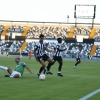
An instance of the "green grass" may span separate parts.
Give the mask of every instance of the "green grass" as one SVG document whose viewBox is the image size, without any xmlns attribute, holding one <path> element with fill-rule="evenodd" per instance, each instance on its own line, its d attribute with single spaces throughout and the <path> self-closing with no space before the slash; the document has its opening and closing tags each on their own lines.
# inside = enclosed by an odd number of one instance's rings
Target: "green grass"
<svg viewBox="0 0 100 100">
<path fill-rule="evenodd" d="M 63 73 L 64 77 L 58 77 L 57 75 L 58 63 L 54 63 L 56 64 L 52 66 L 51 71 L 52 72 L 55 74 L 51 75 L 46 75 L 46 80 L 42 81 L 37 78 L 37 74 L 39 69 L 41 65 L 33 59 L 29 60 L 28 58 L 22 58 L 21 61 L 26 62 L 26 63 L 30 68 L 33 72 L 35 74 L 30 74 L 25 68 L 25 71 L 22 77 L 22 78 L 17 79 L 4 77 L 5 74 L 7 74 L 7 72 L 0 69 L 0 100 L 77 100 L 90 93 L 100 88 L 100 62 L 88 61 L 81 61 L 83 62 L 79 65 L 78 65 L 76 69 L 73 68 L 75 61 L 72 61 L 66 60 L 63 62 L 62 75 Z M 15 68 L 16 63 L 14 62 L 14 58 L 12 58 L 0 57 L 0 65 L 8 66 L 9 67 L 13 69 Z M 87 100 L 99 100 L 100 98 L 100 93 L 98 93 Z"/>
</svg>

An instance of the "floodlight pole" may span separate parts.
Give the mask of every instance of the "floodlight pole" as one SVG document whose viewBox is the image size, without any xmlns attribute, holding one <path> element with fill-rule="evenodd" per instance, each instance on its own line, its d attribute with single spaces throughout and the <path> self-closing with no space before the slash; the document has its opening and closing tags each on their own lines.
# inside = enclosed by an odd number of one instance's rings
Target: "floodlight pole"
<svg viewBox="0 0 100 100">
<path fill-rule="evenodd" d="M 75 27 L 77 27 L 77 18 L 75 18 Z"/>
<path fill-rule="evenodd" d="M 94 27 L 94 17 L 92 20 L 92 30 Z"/>
<path fill-rule="evenodd" d="M 67 15 L 67 23 L 69 23 L 69 15 Z"/>
</svg>

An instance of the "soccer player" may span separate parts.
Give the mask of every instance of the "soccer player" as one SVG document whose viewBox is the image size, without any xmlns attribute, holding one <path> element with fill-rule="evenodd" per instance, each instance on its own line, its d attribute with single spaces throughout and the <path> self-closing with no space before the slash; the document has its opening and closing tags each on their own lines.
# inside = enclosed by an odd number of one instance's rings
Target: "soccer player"
<svg viewBox="0 0 100 100">
<path fill-rule="evenodd" d="M 50 62 L 47 64 L 51 63 L 50 64 L 52 63 L 51 57 L 50 59 L 45 52 L 45 50 L 49 52 L 55 53 L 54 52 L 53 50 L 49 50 L 47 47 L 45 42 L 44 41 L 44 35 L 42 34 L 40 34 L 39 38 L 39 42 L 36 43 L 34 47 L 34 54 L 36 61 L 39 61 L 41 63 L 42 67 L 40 67 L 39 72 L 37 75 L 38 75 L 39 78 L 39 76 L 43 70 L 44 70 L 46 66 L 45 61 L 46 61 Z M 54 74 L 50 72 L 49 72 L 46 74 Z"/>
<path fill-rule="evenodd" d="M 62 46 L 62 38 L 58 38 L 57 41 L 59 42 L 55 44 L 57 45 L 54 47 L 55 52 L 53 56 L 53 61 L 52 65 L 57 61 L 59 64 L 58 70 L 58 74 L 56 75 L 63 77 L 63 75 L 61 73 L 63 62 L 61 54 L 61 52 L 66 50 L 68 48 L 62 49 L 61 44 Z M 47 73 L 50 69 L 51 65 L 50 65 L 48 66 L 47 67 Z"/>
<path fill-rule="evenodd" d="M 15 58 L 15 61 L 17 65 L 16 64 L 15 70 L 13 70 L 7 67 L 3 66 L 0 65 L 0 68 L 6 71 L 9 71 L 7 72 L 11 75 L 5 75 L 5 77 L 19 78 L 23 75 L 24 69 L 25 67 L 32 75 L 32 72 L 28 66 L 23 62 L 20 62 L 20 58 Z"/>
<path fill-rule="evenodd" d="M 30 50 L 28 54 L 29 58 L 30 60 L 32 56 L 32 51 Z"/>
<path fill-rule="evenodd" d="M 8 58 L 9 54 L 9 53 L 10 52 L 6 51 L 6 55 Z"/>
<path fill-rule="evenodd" d="M 76 67 L 79 63 L 81 63 L 81 58 L 80 60 L 81 56 L 81 52 L 82 48 L 80 46 L 79 48 L 76 52 L 76 62 L 74 66 L 75 69 Z"/>
</svg>

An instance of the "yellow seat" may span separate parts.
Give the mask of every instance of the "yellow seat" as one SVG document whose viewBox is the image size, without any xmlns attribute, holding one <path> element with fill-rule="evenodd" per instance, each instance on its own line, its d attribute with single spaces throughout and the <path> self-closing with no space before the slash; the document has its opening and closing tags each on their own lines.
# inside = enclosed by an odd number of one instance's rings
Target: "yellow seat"
<svg viewBox="0 0 100 100">
<path fill-rule="evenodd" d="M 91 51 L 90 52 L 90 56 L 94 56 L 95 53 L 97 48 L 97 45 L 93 45 Z"/>
<path fill-rule="evenodd" d="M 29 42 L 24 42 L 21 47 L 18 51 L 18 53 L 21 53 L 27 45 L 28 43 Z"/>
<path fill-rule="evenodd" d="M 68 33 L 68 38 L 73 38 L 73 37 L 74 33 L 73 35 L 74 31 L 74 28 L 71 28 L 69 34 Z"/>
<path fill-rule="evenodd" d="M 28 32 L 30 29 L 30 28 L 31 27 L 27 26 L 22 34 L 22 36 L 26 36 Z"/>
</svg>

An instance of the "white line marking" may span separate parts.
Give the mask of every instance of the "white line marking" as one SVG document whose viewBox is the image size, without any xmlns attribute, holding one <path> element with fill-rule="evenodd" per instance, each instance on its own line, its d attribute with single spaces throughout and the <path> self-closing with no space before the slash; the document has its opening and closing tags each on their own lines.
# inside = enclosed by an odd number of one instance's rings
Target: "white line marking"
<svg viewBox="0 0 100 100">
<path fill-rule="evenodd" d="M 100 78 L 99 76 L 91 76 L 79 75 L 68 75 L 67 73 L 67 76 L 74 77 L 87 78 Z"/>
<path fill-rule="evenodd" d="M 79 99 L 80 100 L 86 100 L 87 99 L 100 92 L 100 89 L 99 89 L 95 91 Z"/>
<path fill-rule="evenodd" d="M 100 76 L 90 76 L 80 75 L 76 75 L 72 74 L 74 75 L 68 74 L 64 74 L 64 76 L 74 77 L 85 78 L 90 78 L 95 79 L 96 78 L 100 78 Z M 24 72 L 24 74 L 31 74 L 28 72 Z M 33 72 L 34 75 L 37 75 L 38 71 L 37 73 L 35 72 Z M 57 76 L 57 74 L 53 74 L 52 76 Z"/>
</svg>

